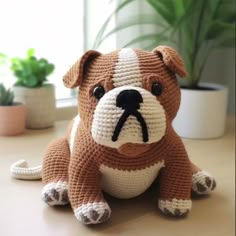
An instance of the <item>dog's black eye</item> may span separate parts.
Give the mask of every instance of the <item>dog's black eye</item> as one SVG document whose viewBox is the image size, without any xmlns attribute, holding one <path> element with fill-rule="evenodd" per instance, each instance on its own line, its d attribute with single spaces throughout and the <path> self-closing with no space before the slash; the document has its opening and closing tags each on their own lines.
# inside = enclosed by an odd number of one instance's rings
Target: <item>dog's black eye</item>
<svg viewBox="0 0 236 236">
<path fill-rule="evenodd" d="M 105 93 L 105 90 L 103 86 L 99 85 L 100 86 L 96 86 L 93 91 L 93 95 L 96 99 L 100 99 Z"/>
<path fill-rule="evenodd" d="M 153 95 L 158 96 L 160 96 L 163 91 L 163 89 L 162 85 L 158 82 L 154 82 L 152 85 L 152 91 L 151 91 Z"/>
</svg>

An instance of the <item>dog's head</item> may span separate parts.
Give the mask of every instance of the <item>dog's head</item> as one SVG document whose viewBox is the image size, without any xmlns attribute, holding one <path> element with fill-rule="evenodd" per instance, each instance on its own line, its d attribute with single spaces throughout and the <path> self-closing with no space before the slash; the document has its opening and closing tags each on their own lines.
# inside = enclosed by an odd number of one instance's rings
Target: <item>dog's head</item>
<svg viewBox="0 0 236 236">
<path fill-rule="evenodd" d="M 176 114 L 180 103 L 180 92 L 175 73 L 184 78 L 186 74 L 184 65 L 180 57 L 174 49 L 164 46 L 159 46 L 151 52 L 127 48 L 123 49 L 107 54 L 103 54 L 92 50 L 87 52 L 75 63 L 64 77 L 63 80 L 66 87 L 73 88 L 79 86 L 79 111 L 81 119 L 86 128 L 90 131 L 95 142 L 104 146 L 118 149 L 122 154 L 133 155 L 143 152 L 148 149 L 149 144 L 156 143 L 162 139 Z"/>
</svg>

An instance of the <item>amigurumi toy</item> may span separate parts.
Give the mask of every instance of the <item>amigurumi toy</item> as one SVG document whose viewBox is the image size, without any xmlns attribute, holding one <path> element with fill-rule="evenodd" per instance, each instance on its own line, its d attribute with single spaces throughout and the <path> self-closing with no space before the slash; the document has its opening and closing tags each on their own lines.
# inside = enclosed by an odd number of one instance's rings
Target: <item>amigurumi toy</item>
<svg viewBox="0 0 236 236">
<path fill-rule="evenodd" d="M 42 192 L 44 201 L 50 205 L 64 205 L 70 203 L 77 219 L 85 224 L 95 224 L 103 222 L 109 219 L 111 215 L 111 209 L 103 195 L 103 191 L 115 197 L 125 199 L 137 196 L 145 192 L 158 177 L 160 187 L 159 196 L 156 196 L 159 209 L 165 214 L 176 216 L 186 215 L 191 208 L 191 191 L 200 195 L 210 193 L 215 187 L 215 180 L 211 175 L 195 166 L 189 159 L 184 146 L 181 140 L 172 127 L 172 122 L 178 110 L 180 102 L 180 89 L 177 83 L 176 74 L 182 77 L 186 76 L 185 67 L 178 53 L 172 48 L 165 46 L 158 46 L 151 52 L 127 48 L 122 49 L 106 54 L 102 54 L 93 50 L 87 51 L 70 69 L 63 79 L 65 86 L 69 88 L 79 87 L 78 99 L 79 115 L 70 123 L 65 137 L 55 140 L 48 147 L 44 159 L 42 169 L 42 179 L 45 184 Z"/>
</svg>

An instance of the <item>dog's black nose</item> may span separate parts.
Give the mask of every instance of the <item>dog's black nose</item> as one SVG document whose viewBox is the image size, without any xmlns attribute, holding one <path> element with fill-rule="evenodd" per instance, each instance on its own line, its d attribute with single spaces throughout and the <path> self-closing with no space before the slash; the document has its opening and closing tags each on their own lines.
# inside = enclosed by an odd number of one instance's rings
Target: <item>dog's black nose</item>
<svg viewBox="0 0 236 236">
<path fill-rule="evenodd" d="M 133 112 L 131 111 L 135 111 L 140 108 L 140 103 L 144 102 L 143 101 L 143 99 L 141 95 L 138 91 L 131 89 L 127 90 L 125 90 L 121 91 L 117 97 L 116 102 L 116 106 L 128 111 L 131 113 Z"/>
</svg>

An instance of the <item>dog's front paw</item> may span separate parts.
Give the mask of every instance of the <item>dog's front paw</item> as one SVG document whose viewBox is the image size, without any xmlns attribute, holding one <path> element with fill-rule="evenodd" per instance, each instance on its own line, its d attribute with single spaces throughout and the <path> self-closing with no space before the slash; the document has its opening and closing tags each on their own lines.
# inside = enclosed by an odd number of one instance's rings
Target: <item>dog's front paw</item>
<svg viewBox="0 0 236 236">
<path fill-rule="evenodd" d="M 81 205 L 81 206 L 74 210 L 75 215 L 78 220 L 85 224 L 96 224 L 104 222 L 108 219 L 110 218 L 111 212 L 109 205 L 105 202 L 95 202 L 93 203 L 89 203 Z"/>
<path fill-rule="evenodd" d="M 42 198 L 48 205 L 52 206 L 61 205 L 65 205 L 69 203 L 68 196 L 68 183 L 66 182 L 59 181 L 57 182 L 52 182 L 45 185 L 42 191 Z"/>
<path fill-rule="evenodd" d="M 183 216 L 187 215 L 187 214 L 190 210 L 192 205 L 191 200 L 173 199 L 171 201 L 167 200 L 159 200 L 158 203 L 159 208 L 165 215 L 176 216 Z"/>
<path fill-rule="evenodd" d="M 192 190 L 195 194 L 200 195 L 204 195 L 208 194 L 215 189 L 216 185 L 216 181 L 215 180 L 211 175 L 204 171 L 200 171 L 195 174 L 192 175 Z"/>
</svg>

